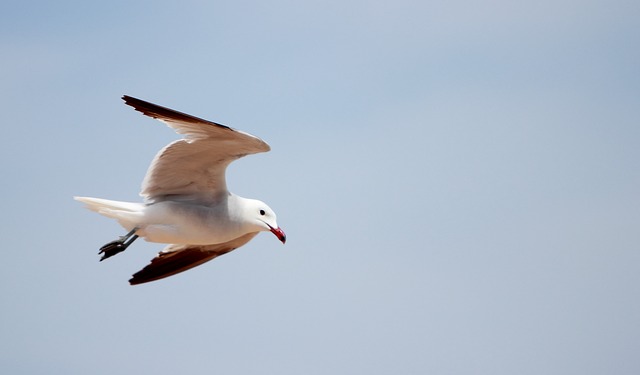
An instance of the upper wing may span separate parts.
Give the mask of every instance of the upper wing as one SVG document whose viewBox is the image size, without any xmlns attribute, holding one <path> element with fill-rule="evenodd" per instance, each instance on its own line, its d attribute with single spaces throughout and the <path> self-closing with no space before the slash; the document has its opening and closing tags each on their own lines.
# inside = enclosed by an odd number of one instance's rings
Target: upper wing
<svg viewBox="0 0 640 375">
<path fill-rule="evenodd" d="M 187 196 L 205 200 L 212 199 L 227 192 L 225 176 L 226 167 L 234 160 L 249 154 L 270 151 L 269 145 L 257 137 L 214 122 L 209 121 L 125 95 L 122 100 L 139 112 L 163 122 L 180 134 L 184 134 L 184 139 L 173 142 L 161 150 L 153 160 L 143 181 L 141 195 L 150 201 L 162 200 L 165 196 Z"/>
<path fill-rule="evenodd" d="M 135 285 L 161 279 L 190 269 L 227 253 L 245 244 L 258 234 L 254 231 L 231 241 L 225 243 L 212 245 L 170 245 L 158 254 L 146 267 L 134 274 L 129 281 L 131 285 Z"/>
</svg>

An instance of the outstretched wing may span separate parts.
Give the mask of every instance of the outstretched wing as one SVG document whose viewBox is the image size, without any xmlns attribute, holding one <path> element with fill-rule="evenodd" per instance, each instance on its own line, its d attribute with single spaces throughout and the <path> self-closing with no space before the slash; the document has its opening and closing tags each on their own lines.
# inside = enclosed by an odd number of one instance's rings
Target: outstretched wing
<svg viewBox="0 0 640 375">
<path fill-rule="evenodd" d="M 202 264 L 227 253 L 245 244 L 258 234 L 254 231 L 231 241 L 225 243 L 212 245 L 170 245 L 162 251 L 144 268 L 133 275 L 129 282 L 131 285 L 135 285 L 165 278 L 187 270 Z"/>
<path fill-rule="evenodd" d="M 161 150 L 154 158 L 143 181 L 141 195 L 148 201 L 159 201 L 169 196 L 182 196 L 205 201 L 216 200 L 227 193 L 225 174 L 226 168 L 232 161 L 249 154 L 269 151 L 270 147 L 266 142 L 250 134 L 219 124 L 125 95 L 123 100 L 137 111 L 163 122 L 180 134 L 184 135 L 183 139 L 173 142 Z"/>
</svg>

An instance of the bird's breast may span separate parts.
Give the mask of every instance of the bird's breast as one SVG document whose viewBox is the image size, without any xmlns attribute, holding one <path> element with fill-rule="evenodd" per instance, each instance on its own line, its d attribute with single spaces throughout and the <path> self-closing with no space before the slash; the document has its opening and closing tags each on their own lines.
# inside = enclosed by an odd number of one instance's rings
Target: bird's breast
<svg viewBox="0 0 640 375">
<path fill-rule="evenodd" d="M 164 243 L 201 245 L 221 243 L 230 241 L 248 233 L 234 216 L 230 214 L 225 205 L 209 206 L 189 203 L 164 201 L 148 206 L 145 211 L 144 223 L 138 233 L 148 241 Z"/>
</svg>

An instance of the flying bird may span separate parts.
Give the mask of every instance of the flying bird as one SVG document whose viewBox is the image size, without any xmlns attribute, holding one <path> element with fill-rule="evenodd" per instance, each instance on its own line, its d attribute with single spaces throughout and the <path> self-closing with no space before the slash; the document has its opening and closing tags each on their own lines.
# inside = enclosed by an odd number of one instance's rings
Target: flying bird
<svg viewBox="0 0 640 375">
<path fill-rule="evenodd" d="M 155 156 L 144 178 L 140 195 L 144 198 L 144 203 L 125 202 L 86 197 L 74 197 L 89 209 L 117 221 L 128 233 L 102 246 L 99 251 L 101 261 L 126 250 L 139 236 L 150 242 L 169 244 L 145 267 L 133 275 L 129 282 L 134 285 L 162 279 L 195 267 L 246 244 L 261 231 L 270 231 L 284 244 L 287 237 L 276 221 L 276 215 L 270 207 L 259 200 L 243 198 L 228 191 L 225 176 L 226 167 L 233 161 L 247 155 L 269 151 L 270 147 L 266 142 L 250 134 L 219 124 L 125 95 L 121 98 L 128 105 L 147 116 L 160 120 L 185 137 L 167 145 Z"/>
</svg>

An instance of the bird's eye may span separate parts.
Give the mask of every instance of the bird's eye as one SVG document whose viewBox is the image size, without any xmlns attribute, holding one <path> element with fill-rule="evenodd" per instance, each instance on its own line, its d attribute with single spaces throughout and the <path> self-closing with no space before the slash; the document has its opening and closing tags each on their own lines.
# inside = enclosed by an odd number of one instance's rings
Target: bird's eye
<svg viewBox="0 0 640 375">
<path fill-rule="evenodd" d="M 261 210 L 259 211 L 260 215 L 264 216 L 265 215 L 265 211 L 263 210 Z"/>
</svg>

